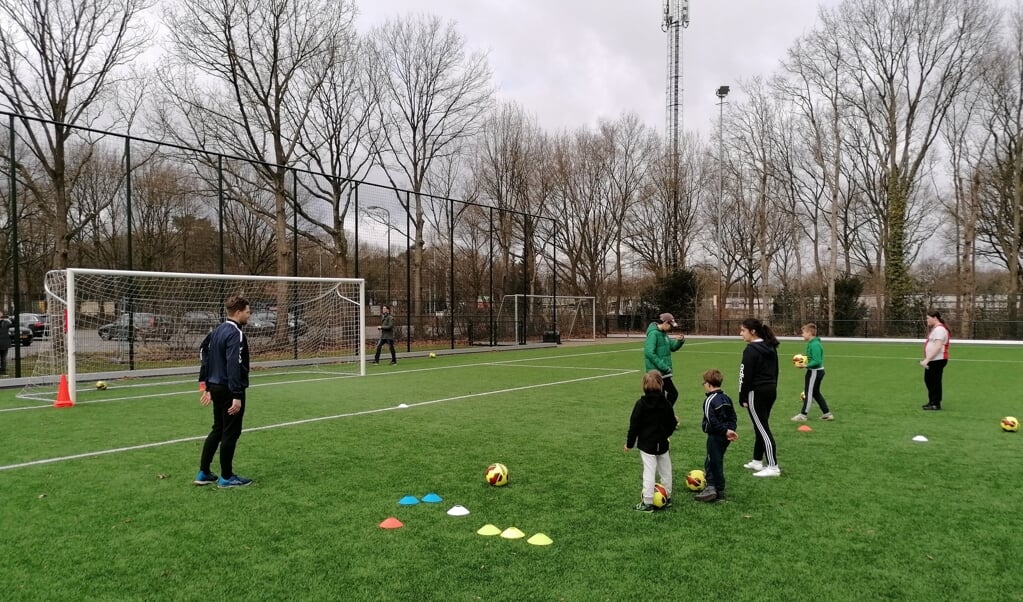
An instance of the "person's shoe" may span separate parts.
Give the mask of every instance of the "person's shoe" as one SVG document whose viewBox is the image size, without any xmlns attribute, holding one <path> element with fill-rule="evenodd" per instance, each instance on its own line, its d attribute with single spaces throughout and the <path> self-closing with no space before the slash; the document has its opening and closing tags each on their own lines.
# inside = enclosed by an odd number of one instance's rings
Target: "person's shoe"
<svg viewBox="0 0 1023 602">
<path fill-rule="evenodd" d="M 776 466 L 766 466 L 761 470 L 752 474 L 755 477 L 760 477 L 764 478 L 779 477 L 781 473 L 780 467 Z"/>
<path fill-rule="evenodd" d="M 641 512 L 651 513 L 655 511 L 656 507 L 651 504 L 641 502 L 637 504 L 633 507 L 633 510 Z"/>
<path fill-rule="evenodd" d="M 378 360 L 374 360 L 369 363 L 372 365 L 378 365 L 379 363 L 379 361 Z"/>
<path fill-rule="evenodd" d="M 922 406 L 922 409 L 926 411 L 932 411 L 941 410 L 941 406 L 930 404 L 929 404 Z"/>
<path fill-rule="evenodd" d="M 243 478 L 237 475 L 234 475 L 226 479 L 222 477 L 218 479 L 217 483 L 219 488 L 229 488 L 246 486 L 252 483 L 252 479 Z"/>
<path fill-rule="evenodd" d="M 751 461 L 743 465 L 743 468 L 750 470 L 757 471 L 761 471 L 764 467 L 762 461 L 758 460 L 751 460 Z"/>
<path fill-rule="evenodd" d="M 821 420 L 828 421 L 833 421 L 834 417 L 832 413 L 828 412 L 829 413 L 826 413 L 821 416 Z"/>
<path fill-rule="evenodd" d="M 796 415 L 791 418 L 791 421 L 796 422 L 805 422 L 807 419 L 807 415 L 801 413 Z"/>
<path fill-rule="evenodd" d="M 398 362 L 396 360 L 392 360 L 390 363 L 390 365 L 396 365 Z"/>
<path fill-rule="evenodd" d="M 724 490 L 718 490 L 717 493 L 716 501 L 721 502 L 726 501 L 726 497 L 725 492 Z"/>
<path fill-rule="evenodd" d="M 666 497 L 665 503 L 663 507 L 664 509 L 672 507 L 672 498 L 668 497 L 667 499 Z"/>
<path fill-rule="evenodd" d="M 217 483 L 219 479 L 218 475 L 211 473 L 204 472 L 203 470 L 199 470 L 195 479 L 194 482 L 195 485 L 200 486 Z"/>
<path fill-rule="evenodd" d="M 694 496 L 694 500 L 702 502 L 715 502 L 718 498 L 718 493 L 714 487 L 708 486 L 701 492 Z"/>
</svg>

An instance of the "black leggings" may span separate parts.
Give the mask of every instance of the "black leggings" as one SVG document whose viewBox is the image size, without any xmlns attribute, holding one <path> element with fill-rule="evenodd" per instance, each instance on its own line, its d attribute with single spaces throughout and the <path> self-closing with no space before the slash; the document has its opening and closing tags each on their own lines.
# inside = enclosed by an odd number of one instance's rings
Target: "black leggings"
<svg viewBox="0 0 1023 602">
<path fill-rule="evenodd" d="M 929 361 L 924 371 L 924 381 L 927 388 L 929 404 L 937 407 L 941 406 L 943 392 L 942 385 L 943 372 L 947 364 L 947 359 Z"/>
</svg>

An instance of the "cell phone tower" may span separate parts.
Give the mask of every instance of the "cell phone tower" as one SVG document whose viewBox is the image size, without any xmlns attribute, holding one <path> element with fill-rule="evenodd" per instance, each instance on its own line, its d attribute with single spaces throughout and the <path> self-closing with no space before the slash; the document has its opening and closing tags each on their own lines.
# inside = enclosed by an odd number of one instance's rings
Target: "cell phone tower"
<svg viewBox="0 0 1023 602">
<path fill-rule="evenodd" d="M 679 151 L 680 137 L 683 132 L 682 125 L 682 75 L 681 30 L 689 26 L 689 0 L 664 0 L 662 30 L 667 34 L 667 76 L 666 99 L 666 129 L 667 143 L 673 155 L 677 157 Z"/>
<path fill-rule="evenodd" d="M 670 153 L 671 177 L 671 220 L 680 219 L 680 139 L 683 133 L 682 124 L 682 89 L 681 30 L 689 26 L 689 0 L 664 0 L 664 11 L 662 29 L 667 35 L 666 137 L 666 148 Z M 682 251 L 672 237 L 665 237 L 665 264 L 673 272 L 680 268 Z"/>
</svg>

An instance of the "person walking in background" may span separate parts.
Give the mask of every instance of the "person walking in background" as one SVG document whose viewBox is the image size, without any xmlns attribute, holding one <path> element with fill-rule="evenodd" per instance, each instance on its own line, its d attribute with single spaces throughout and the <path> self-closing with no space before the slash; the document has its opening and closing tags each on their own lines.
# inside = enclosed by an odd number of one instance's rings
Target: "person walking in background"
<svg viewBox="0 0 1023 602">
<path fill-rule="evenodd" d="M 671 339 L 667 334 L 670 330 L 678 325 L 671 313 L 663 313 L 648 326 L 644 347 L 645 371 L 658 370 L 663 380 L 663 389 L 666 397 L 673 408 L 679 396 L 678 391 L 672 381 L 673 371 L 671 353 L 678 350 L 684 345 L 685 335 L 681 334 L 677 339 Z"/>
<path fill-rule="evenodd" d="M 801 333 L 802 338 L 807 342 L 805 351 L 806 363 L 798 366 L 806 370 L 802 398 L 802 405 L 800 413 L 794 416 L 791 420 L 798 422 L 806 421 L 812 400 L 816 401 L 822 412 L 821 420 L 830 421 L 834 419 L 826 401 L 820 390 L 825 374 L 823 362 L 823 346 L 817 334 L 817 326 L 813 323 L 809 323 L 802 326 Z"/>
<path fill-rule="evenodd" d="M 924 380 L 928 395 L 928 403 L 922 406 L 923 410 L 928 411 L 941 410 L 943 393 L 942 384 L 943 372 L 948 362 L 949 356 L 950 330 L 938 311 L 932 310 L 926 313 L 926 322 L 929 329 L 929 333 L 924 345 L 924 356 L 920 363 L 924 368 Z"/>
<path fill-rule="evenodd" d="M 732 401 L 720 388 L 724 378 L 719 370 L 711 369 L 703 373 L 703 384 L 705 395 L 703 410 L 702 430 L 707 434 L 705 468 L 707 487 L 695 496 L 696 501 L 709 502 L 725 500 L 724 456 L 730 443 L 737 440 L 737 418 Z"/>
<path fill-rule="evenodd" d="M 4 312 L 0 311 L 0 375 L 7 375 L 7 359 L 8 351 L 12 343 L 12 337 L 10 331 L 13 326 L 11 321 L 6 316 Z M 20 340 L 20 333 L 15 333 L 15 340 Z"/>
<path fill-rule="evenodd" d="M 747 318 L 741 323 L 740 334 L 747 344 L 744 350 L 739 370 L 739 396 L 740 404 L 747 408 L 754 427 L 755 440 L 752 461 L 745 464 L 744 468 L 753 470 L 756 477 L 778 477 L 781 473 L 777 460 L 775 441 L 769 425 L 770 414 L 777 397 L 778 365 L 777 348 L 780 344 L 770 327 L 753 318 Z"/>
<path fill-rule="evenodd" d="M 388 305 L 381 306 L 381 323 L 378 327 L 380 333 L 377 345 L 375 351 L 375 355 L 372 364 L 378 364 L 382 348 L 385 343 L 389 346 L 391 357 L 391 365 L 397 364 L 394 342 L 394 332 L 393 334 L 394 323 L 393 316 Z"/>
<path fill-rule="evenodd" d="M 213 426 L 202 447 L 199 471 L 194 482 L 197 486 L 216 483 L 221 489 L 249 485 L 253 480 L 238 475 L 234 472 L 233 461 L 237 442 L 241 434 L 246 402 L 246 390 L 249 385 L 249 350 L 247 340 L 242 330 L 251 315 L 251 308 L 247 300 L 240 296 L 230 296 L 224 301 L 227 319 L 206 336 L 200 347 L 200 403 L 204 406 L 213 405 Z M 211 463 L 219 446 L 220 453 L 221 476 L 211 472 Z"/>
<path fill-rule="evenodd" d="M 656 477 L 659 476 L 667 494 L 666 507 L 670 507 L 673 482 L 671 461 L 669 453 L 669 438 L 678 425 L 678 419 L 663 392 L 664 380 L 658 370 L 650 370 L 643 377 L 643 396 L 635 403 L 631 416 L 624 449 L 626 453 L 638 445 L 643 465 L 643 471 L 641 501 L 633 509 L 642 512 L 652 512 L 656 509 L 653 505 Z"/>
</svg>

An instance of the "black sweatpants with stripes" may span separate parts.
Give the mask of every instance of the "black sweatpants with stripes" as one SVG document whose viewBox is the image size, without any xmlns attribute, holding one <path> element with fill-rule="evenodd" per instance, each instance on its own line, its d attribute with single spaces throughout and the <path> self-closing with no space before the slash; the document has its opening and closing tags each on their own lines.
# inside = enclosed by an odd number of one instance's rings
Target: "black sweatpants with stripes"
<svg viewBox="0 0 1023 602">
<path fill-rule="evenodd" d="M 777 397 L 777 390 L 775 386 L 756 388 L 750 391 L 742 402 L 746 405 L 754 428 L 755 440 L 752 459 L 762 461 L 765 466 L 778 466 L 775 442 L 769 423 L 770 415 Z"/>
</svg>

